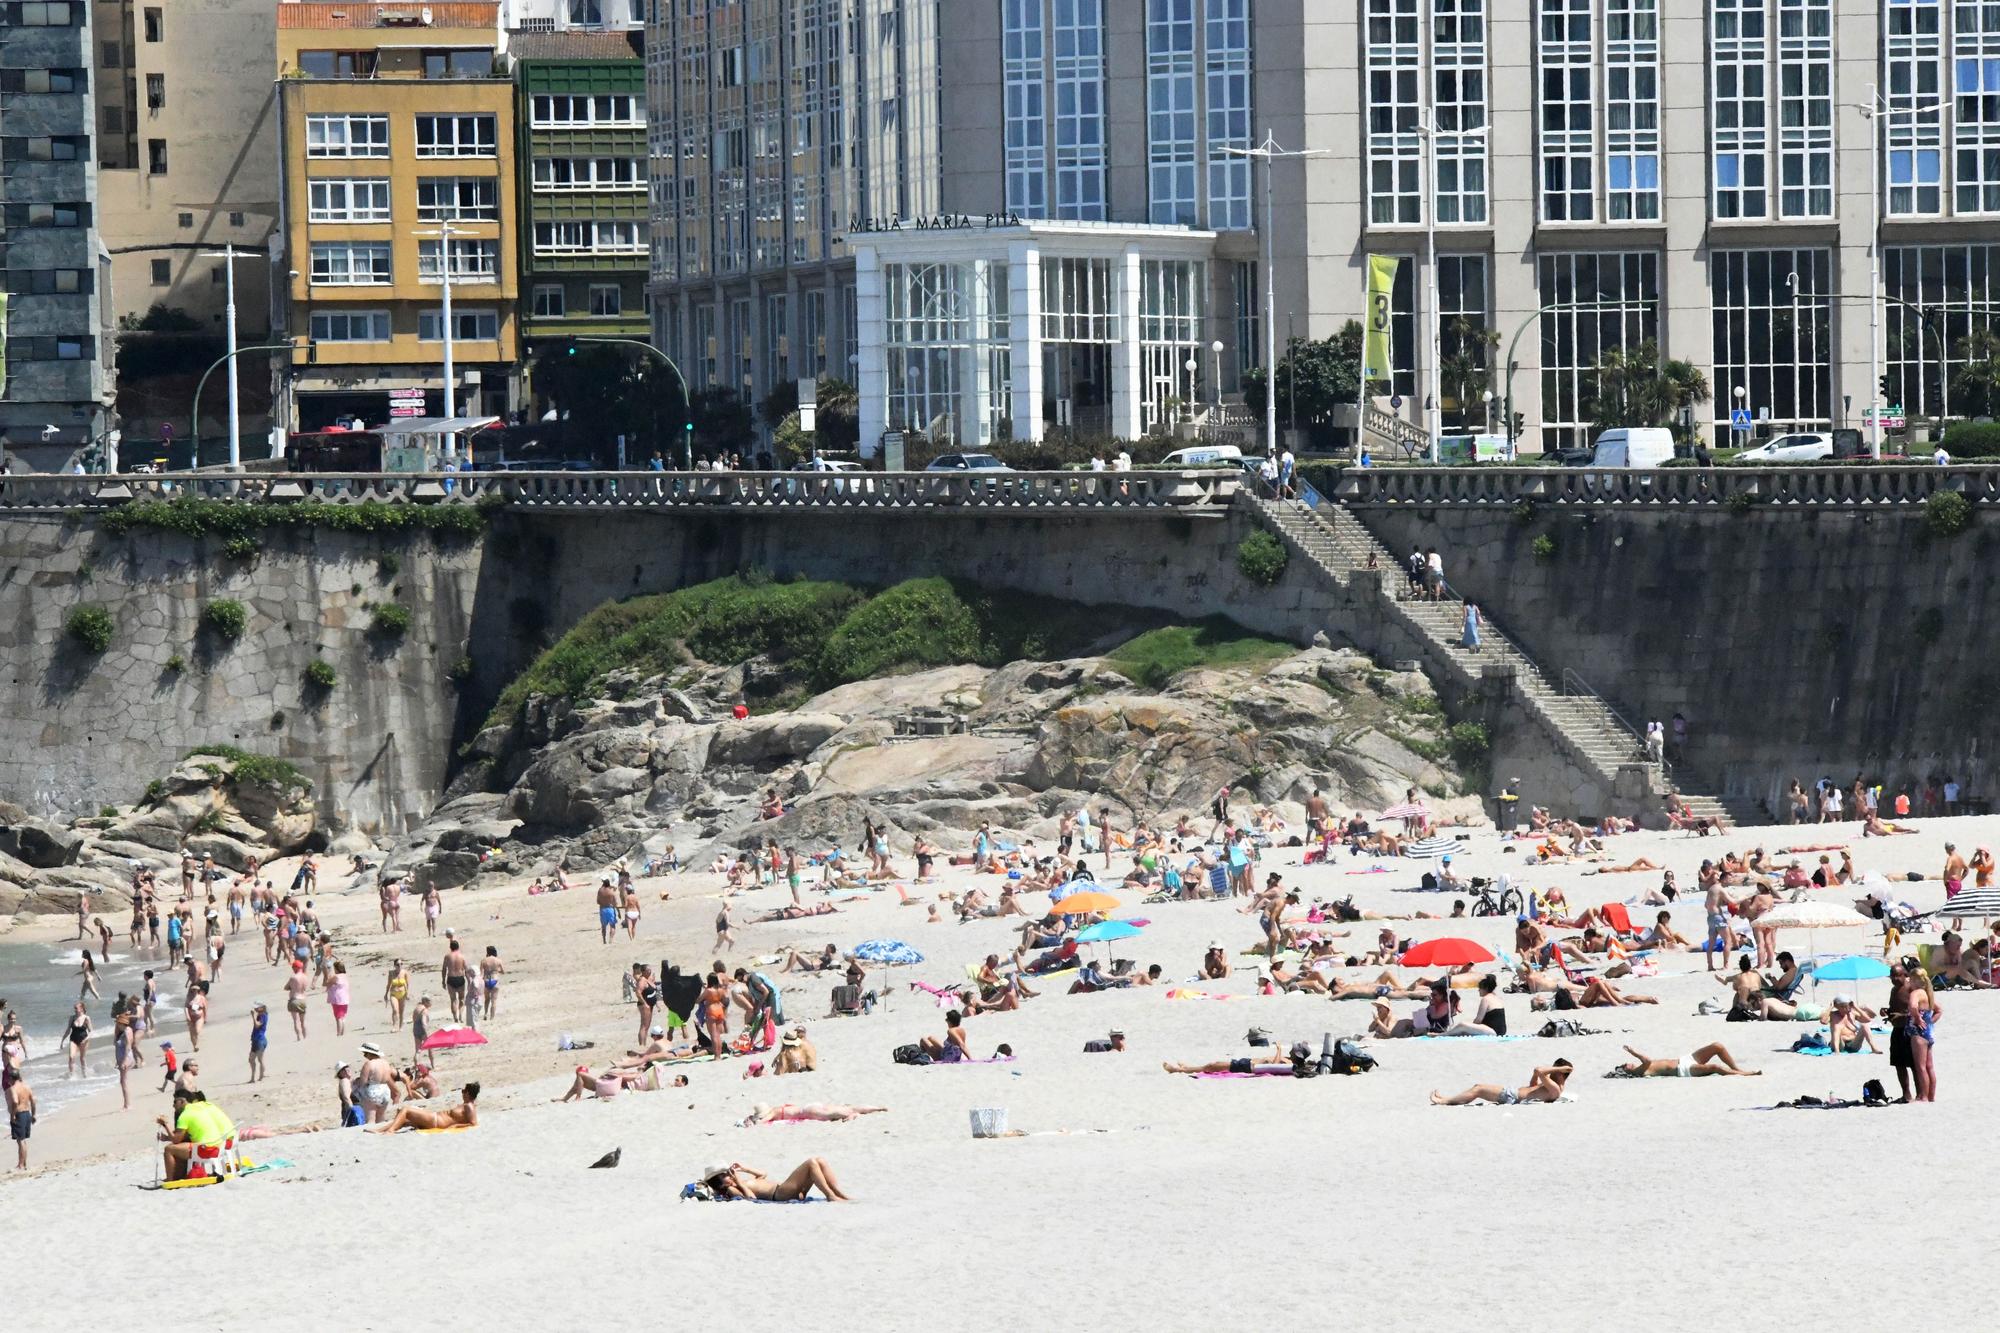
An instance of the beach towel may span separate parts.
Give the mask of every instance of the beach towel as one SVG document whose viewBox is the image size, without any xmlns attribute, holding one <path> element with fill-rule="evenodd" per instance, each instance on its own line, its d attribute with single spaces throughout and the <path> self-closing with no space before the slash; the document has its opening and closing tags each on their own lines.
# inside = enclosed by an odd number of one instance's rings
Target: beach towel
<svg viewBox="0 0 2000 1333">
<path fill-rule="evenodd" d="M 474 1127 L 466 1125 L 454 1125 L 436 1128 L 411 1130 L 407 1132 L 425 1135 L 454 1133 L 468 1130 Z"/>
<path fill-rule="evenodd" d="M 1224 995 L 1211 994 L 1202 990 L 1176 987 L 1168 989 L 1165 993 L 1165 998 L 1172 1000 L 1205 1000 L 1228 1001 L 1242 999 L 1247 997 L 1223 994 Z"/>
<path fill-rule="evenodd" d="M 1294 1078 L 1295 1074 L 1290 1069 L 1284 1070 L 1269 1070 L 1244 1073 L 1232 1072 L 1207 1072 L 1195 1074 L 1191 1076 L 1198 1079 L 1216 1079 L 1220 1080 L 1271 1077 Z"/>
<path fill-rule="evenodd" d="M 987 1065 L 1013 1062 L 1016 1057 L 1010 1056 L 997 1056 L 980 1059 L 962 1059 L 954 1061 L 932 1061 L 927 1064 L 911 1066 L 916 1068 L 933 1069 L 965 1065 Z"/>
</svg>

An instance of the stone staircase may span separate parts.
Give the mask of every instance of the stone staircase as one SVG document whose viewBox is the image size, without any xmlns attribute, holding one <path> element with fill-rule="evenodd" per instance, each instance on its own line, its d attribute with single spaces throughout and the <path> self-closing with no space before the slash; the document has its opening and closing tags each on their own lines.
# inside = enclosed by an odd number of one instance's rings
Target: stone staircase
<svg viewBox="0 0 2000 1333">
<path fill-rule="evenodd" d="M 1239 494 L 1295 555 L 1303 557 L 1326 578 L 1345 588 L 1354 573 L 1367 568 L 1371 555 L 1380 573 L 1387 611 L 1417 638 L 1431 662 L 1456 676 L 1462 685 L 1477 685 L 1487 667 L 1512 668 L 1513 687 L 1525 709 L 1538 719 L 1554 740 L 1607 790 L 1614 788 L 1619 769 L 1643 768 L 1654 792 L 1675 790 L 1663 766 L 1647 759 L 1641 738 L 1600 697 L 1548 673 L 1511 642 L 1489 618 L 1482 617 L 1481 648 L 1476 652 L 1461 646 L 1463 602 L 1447 587 L 1447 600 L 1435 602 L 1406 597 L 1402 560 L 1379 543 L 1350 512 L 1334 504 L 1312 509 L 1299 502 L 1280 501 L 1253 494 L 1247 488 Z M 1697 815 L 1721 816 L 1736 824 L 1739 812 L 1715 797 L 1681 794 Z"/>
</svg>

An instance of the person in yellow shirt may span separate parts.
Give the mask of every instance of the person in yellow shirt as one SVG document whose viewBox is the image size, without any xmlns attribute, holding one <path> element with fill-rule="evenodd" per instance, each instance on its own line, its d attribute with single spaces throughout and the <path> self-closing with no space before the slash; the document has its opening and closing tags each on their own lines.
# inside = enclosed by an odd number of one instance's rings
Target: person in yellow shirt
<svg viewBox="0 0 2000 1333">
<path fill-rule="evenodd" d="M 171 1181 L 185 1179 L 197 1149 L 206 1146 L 220 1146 L 236 1133 L 234 1124 L 220 1108 L 209 1102 L 199 1090 L 189 1089 L 175 1093 L 174 1101 L 175 1119 L 170 1127 L 165 1117 L 156 1117 L 164 1143 L 163 1156 L 167 1178 Z"/>
</svg>

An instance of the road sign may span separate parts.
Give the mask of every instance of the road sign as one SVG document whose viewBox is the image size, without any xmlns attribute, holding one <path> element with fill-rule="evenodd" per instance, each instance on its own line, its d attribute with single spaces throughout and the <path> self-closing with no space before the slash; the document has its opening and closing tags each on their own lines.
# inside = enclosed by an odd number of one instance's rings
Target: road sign
<svg viewBox="0 0 2000 1333">
<path fill-rule="evenodd" d="M 1882 410 L 1881 423 L 1883 429 L 1892 431 L 1907 429 L 1907 416 L 1901 404 L 1892 404 Z M 1864 425 L 1870 424 L 1873 419 L 1872 410 L 1864 413 Z"/>
<path fill-rule="evenodd" d="M 1753 414 L 1748 408 L 1736 408 L 1731 411 L 1731 429 L 1737 431 L 1750 431 L 1753 427 Z"/>
</svg>

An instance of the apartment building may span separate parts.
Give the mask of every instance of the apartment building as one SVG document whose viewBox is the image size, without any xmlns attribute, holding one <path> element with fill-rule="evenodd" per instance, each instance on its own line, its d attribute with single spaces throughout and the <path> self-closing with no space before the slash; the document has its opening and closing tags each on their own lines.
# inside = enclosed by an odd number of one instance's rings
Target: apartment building
<svg viewBox="0 0 2000 1333">
<path fill-rule="evenodd" d="M 279 131 L 283 173 L 280 232 L 289 288 L 287 327 L 294 338 L 312 337 L 315 355 L 294 365 L 287 416 L 293 429 L 311 430 L 351 415 L 376 424 L 394 415 L 505 413 L 518 402 L 518 170 L 514 115 L 515 87 L 506 70 L 496 0 L 450 0 L 427 4 L 323 3 L 283 0 L 277 18 Z M 457 382 L 448 405 L 442 369 L 450 338 Z M 447 279 L 451 306 L 449 328 L 443 314 Z"/>
<path fill-rule="evenodd" d="M 1649 342 L 1703 370 L 1713 391 L 1695 425 L 1725 443 L 1740 409 L 1758 432 L 1862 424 L 1879 382 L 1912 420 L 1946 413 L 1950 365 L 2000 308 L 2000 4 L 1987 0 L 1018 0 L 680 0 L 655 7 L 649 28 L 655 337 L 696 379 L 759 394 L 781 379 L 831 369 L 859 382 L 865 449 L 886 429 L 919 430 L 971 444 L 1070 426 L 1132 436 L 1233 389 L 1268 335 L 1325 337 L 1362 313 L 1368 255 L 1400 257 L 1391 300 L 1392 365 L 1381 405 L 1421 423 L 1430 395 L 1447 425 L 1496 419 L 1509 382 L 1528 448 L 1588 440 L 1605 356 Z M 1241 155 L 1268 135 L 1288 153 L 1270 165 L 1271 224 L 1263 235 L 1265 165 Z M 1438 365 L 1483 357 L 1488 372 L 1446 387 Z"/>
<path fill-rule="evenodd" d="M 508 45 L 516 80 L 521 213 L 519 236 L 523 342 L 580 335 L 645 339 L 649 332 L 645 307 L 648 274 L 646 116 L 642 34 L 636 30 L 571 29 L 511 32 Z"/>
<path fill-rule="evenodd" d="M 116 319 L 129 325 L 157 307 L 185 315 L 212 333 L 222 331 L 226 290 L 224 262 L 210 253 L 232 244 L 251 253 L 252 260 L 237 260 L 236 289 L 240 342 L 265 343 L 271 324 L 271 239 L 278 217 L 279 165 L 271 61 L 279 2 L 268 0 L 93 0 L 99 230 L 112 257 Z"/>
<path fill-rule="evenodd" d="M 108 319 L 112 267 L 98 236 L 91 103 L 91 12 L 87 0 L 5 0 L 0 6 L 0 242 L 5 250 L 5 292 L 0 297 L 0 447 L 7 465 L 51 470 L 75 455 L 111 445 L 110 392 L 113 347 Z"/>
</svg>

